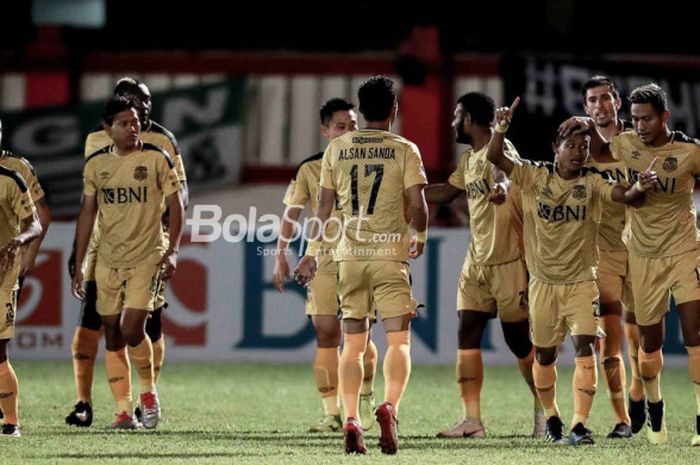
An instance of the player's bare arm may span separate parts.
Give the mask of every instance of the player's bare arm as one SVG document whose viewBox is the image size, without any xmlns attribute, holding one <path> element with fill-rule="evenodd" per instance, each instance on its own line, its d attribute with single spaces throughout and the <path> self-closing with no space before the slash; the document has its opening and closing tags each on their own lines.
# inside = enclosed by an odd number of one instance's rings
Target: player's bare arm
<svg viewBox="0 0 700 465">
<path fill-rule="evenodd" d="M 640 173 L 638 181 L 628 189 L 619 185 L 615 186 L 611 196 L 613 201 L 628 204 L 634 203 L 643 197 L 645 191 L 654 188 L 657 182 L 657 174 L 653 169 L 658 159 L 655 157 L 645 171 Z"/>
<path fill-rule="evenodd" d="M 287 258 L 287 252 L 290 239 L 294 232 L 294 222 L 298 220 L 303 210 L 301 207 L 289 205 L 285 209 L 280 228 L 280 234 L 277 243 L 277 253 L 275 259 L 275 264 L 273 274 L 273 283 L 276 289 L 280 292 L 284 292 L 284 282 L 290 278 L 290 273 Z"/>
<path fill-rule="evenodd" d="M 40 236 L 43 231 L 36 212 L 34 214 L 22 220 L 21 225 L 21 233 L 7 243 L 0 251 L 0 272 L 4 272 L 10 269 L 14 263 L 21 247 Z"/>
<path fill-rule="evenodd" d="M 497 127 L 489 143 L 486 156 L 488 160 L 507 175 L 511 173 L 514 165 L 512 160 L 505 155 L 504 147 L 505 133 L 512 120 L 513 113 L 517 107 L 520 101 L 520 97 L 516 97 L 513 103 L 510 107 L 500 107 L 496 109 L 496 115 Z"/>
<path fill-rule="evenodd" d="M 182 231 L 182 226 L 184 222 L 184 209 L 181 196 L 181 190 L 169 195 L 166 199 L 166 205 L 169 211 L 168 225 L 168 229 L 170 236 L 169 247 L 163 256 L 160 262 L 161 270 L 161 278 L 166 281 L 174 275 L 177 267 L 177 261 Z"/>
<path fill-rule="evenodd" d="M 27 245 L 22 257 L 22 261 L 20 269 L 20 277 L 23 277 L 30 273 L 34 269 L 36 257 L 39 251 L 42 242 L 48 230 L 51 220 L 51 214 L 44 196 L 35 202 L 39 221 L 41 225 L 42 229 L 41 235 Z"/>
<path fill-rule="evenodd" d="M 83 279 L 82 265 L 85 258 L 89 243 L 98 208 L 96 197 L 94 196 L 83 195 L 81 206 L 76 225 L 75 242 L 75 267 L 71 285 L 72 293 L 78 300 L 85 300 L 85 292 L 82 285 Z"/>
<path fill-rule="evenodd" d="M 423 253 L 427 234 L 427 227 L 428 209 L 424 192 L 424 184 L 420 184 L 409 187 L 405 191 L 405 195 L 408 201 L 408 211 L 410 218 L 412 224 L 417 233 L 417 240 L 409 255 L 411 258 L 416 259 Z"/>
<path fill-rule="evenodd" d="M 330 217 L 336 201 L 336 194 L 335 190 L 322 187 L 320 189 L 320 197 L 318 211 L 316 214 L 315 219 L 311 221 L 311 225 L 309 231 L 309 245 L 307 249 L 307 254 L 300 261 L 294 273 L 298 283 L 302 285 L 307 285 L 313 278 L 316 272 L 317 267 L 316 256 L 311 254 L 309 250 L 312 248 L 312 243 L 320 244 L 323 231 L 319 229 L 319 225 L 325 225 L 327 221 Z"/>
</svg>

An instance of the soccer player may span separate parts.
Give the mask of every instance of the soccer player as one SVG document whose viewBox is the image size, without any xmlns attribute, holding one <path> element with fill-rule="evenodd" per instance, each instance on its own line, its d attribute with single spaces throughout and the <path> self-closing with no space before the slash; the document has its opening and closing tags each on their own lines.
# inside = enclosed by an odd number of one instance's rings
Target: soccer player
<svg viewBox="0 0 700 465">
<path fill-rule="evenodd" d="M 336 285 L 338 267 L 332 256 L 338 240 L 322 244 L 317 274 L 309 284 L 307 292 L 306 314 L 311 320 L 316 333 L 317 349 L 313 370 L 323 406 L 324 418 L 310 428 L 309 432 L 333 432 L 342 429 L 338 400 L 338 377 L 339 349 L 341 336 Z M 278 241 L 273 280 L 275 286 L 279 292 L 283 292 L 285 280 L 289 278 L 289 266 L 287 260 L 288 239 L 292 237 L 294 224 L 299 218 L 305 206 L 309 206 L 311 212 L 317 212 L 322 152 L 306 159 L 300 164 L 283 200 L 286 207 Z M 321 132 L 326 139 L 330 141 L 346 133 L 357 129 L 357 117 L 354 104 L 339 98 L 334 98 L 325 103 L 320 112 Z M 372 427 L 371 415 L 374 408 L 374 377 L 376 370 L 377 349 L 370 337 L 364 356 L 364 375 L 360 397 L 360 410 L 363 428 L 367 430 Z M 325 232 L 329 237 L 338 236 L 335 228 Z M 340 210 L 335 210 L 332 215 L 340 219 Z"/>
<path fill-rule="evenodd" d="M 610 201 L 631 203 L 639 199 L 645 190 L 654 185 L 656 178 L 650 167 L 640 175 L 640 181 L 629 189 L 608 183 L 596 172 L 584 167 L 589 154 L 590 136 L 586 134 L 574 134 L 564 137 L 557 135 L 552 146 L 555 156 L 555 163 L 514 162 L 504 151 L 505 134 L 519 99 L 510 107 L 499 108 L 496 113 L 497 126 L 487 150 L 487 159 L 506 173 L 513 182 L 521 187 L 524 219 L 524 236 L 526 259 L 531 276 L 529 284 L 531 333 L 536 355 L 533 371 L 535 385 L 547 417 L 545 439 L 557 443 L 564 443 L 563 427 L 555 395 L 557 374 L 555 365 L 558 347 L 570 332 L 575 352 L 575 369 L 573 383 L 574 411 L 569 438 L 569 444 L 593 444 L 592 432 L 585 426 L 596 390 L 597 372 L 593 345 L 598 334 L 599 294 L 595 280 L 598 263 L 598 225 L 604 203 Z"/>
<path fill-rule="evenodd" d="M 489 96 L 478 92 L 469 92 L 458 99 L 453 124 L 458 142 L 471 146 L 461 156 L 457 169 L 450 176 L 448 183 L 429 185 L 425 190 L 426 201 L 446 204 L 465 191 L 471 219 L 470 224 L 472 238 L 459 281 L 457 296 L 458 330 L 459 349 L 457 353 L 456 376 L 463 405 L 464 418 L 452 429 L 438 433 L 438 437 L 485 437 L 485 430 L 481 420 L 480 397 L 483 380 L 483 362 L 480 348 L 484 330 L 490 318 L 500 317 L 506 343 L 517 358 L 519 368 L 533 394 L 535 406 L 535 421 L 534 436 L 543 436 L 545 418 L 534 387 L 532 371 L 534 350 L 529 338 L 527 295 L 527 272 L 518 246 L 512 209 L 509 204 L 495 202 L 506 189 L 497 179 L 504 174 L 486 159 L 487 145 L 492 135 L 495 104 Z M 506 142 L 513 157 L 518 155 L 511 143 Z"/>
<path fill-rule="evenodd" d="M 643 383 L 639 374 L 637 359 L 639 340 L 629 282 L 627 278 L 627 250 L 622 238 L 625 225 L 625 206 L 611 201 L 603 206 L 598 239 L 600 254 L 598 274 L 598 284 L 600 295 L 600 317 L 606 337 L 600 339 L 600 362 L 607 390 L 617 421 L 612 431 L 608 434 L 608 438 L 629 438 L 643 427 L 645 419 Z M 597 133 L 606 141 L 620 133 L 631 128 L 630 124 L 618 118 L 618 112 L 622 103 L 618 92 L 611 78 L 598 75 L 590 78 L 583 85 L 584 111 L 594 122 Z M 626 183 L 626 169 L 622 161 L 599 162 L 593 152 L 586 166 L 594 168 L 621 185 Z M 623 300 L 625 321 L 624 333 L 627 337 L 632 375 L 629 397 L 630 415 L 625 405 L 626 372 L 622 354 L 622 330 Z"/>
<path fill-rule="evenodd" d="M 386 76 L 376 76 L 364 82 L 358 92 L 361 112 L 367 122 L 366 128 L 346 134 L 331 141 L 322 158 L 320 201 L 316 219 L 323 224 L 330 218 L 336 198 L 343 213 L 343 229 L 334 257 L 338 264 L 338 291 L 343 318 L 344 346 L 339 365 L 341 398 L 345 414 L 344 439 L 346 453 L 366 453 L 360 420 L 358 402 L 363 376 L 363 356 L 367 346 L 369 324 L 368 317 L 374 307 L 381 315 L 388 345 L 383 367 L 386 386 L 384 401 L 375 411 L 380 428 L 380 447 L 383 453 L 394 454 L 398 451 L 398 415 L 400 402 L 410 376 L 410 322 L 415 315 L 417 304 L 412 294 L 408 260 L 422 255 L 427 236 L 427 207 L 422 191 L 427 182 L 418 148 L 411 142 L 390 132 L 398 110 L 396 83 Z M 317 270 L 316 258 L 322 246 L 321 240 L 313 240 L 294 273 L 301 284 L 310 282 Z M 418 234 L 415 246 L 411 247 L 410 223 Z M 310 234 L 313 239 L 318 229 L 313 223 Z"/>
<path fill-rule="evenodd" d="M 8 169 L 0 165 L 0 301 L 1 308 L 0 323 L 0 405 L 4 418 L 1 434 L 6 436 L 15 437 L 21 436 L 18 415 L 18 385 L 17 378 L 8 357 L 8 345 L 14 334 L 19 286 L 18 281 L 21 265 L 21 249 L 32 241 L 40 238 L 42 230 L 28 187 L 21 175 L 16 171 Z"/>
<path fill-rule="evenodd" d="M 87 158 L 83 171 L 84 185 L 83 199 L 76 227 L 76 268 L 72 283 L 73 294 L 81 300 L 85 298 L 82 269 L 96 217 L 100 234 L 95 270 L 97 297 L 96 306 L 105 329 L 106 347 L 105 359 L 109 383 L 119 409 L 112 427 L 131 429 L 138 427 L 132 412 L 130 365 L 124 346 L 129 345 L 129 353 L 137 368 L 140 388 L 140 404 L 143 426 L 154 429 L 161 417 L 153 367 L 153 346 L 145 331 L 146 318 L 153 309 L 159 281 L 169 279 L 175 272 L 183 219 L 183 210 L 178 176 L 170 156 L 163 149 L 140 140 L 140 125 L 138 113 L 133 102 L 123 97 L 114 97 L 106 104 L 103 114 L 104 128 L 115 144 L 99 150 Z M 166 251 L 161 220 L 167 204 L 169 212 L 169 245 Z"/>
<path fill-rule="evenodd" d="M 44 192 L 39 182 L 36 172 L 31 164 L 24 158 L 11 152 L 4 150 L 0 150 L 0 161 L 0 166 L 16 171 L 22 176 L 26 183 L 37 211 L 42 228 L 41 236 L 37 240 L 32 240 L 22 253 L 19 278 L 19 284 L 18 301 L 21 294 L 23 281 L 26 276 L 31 273 L 35 266 L 35 261 L 42 242 L 50 225 L 51 217 L 49 208 L 45 198 Z M 2 122 L 0 119 L 0 149 L 2 148 Z"/>
<path fill-rule="evenodd" d="M 691 445 L 700 447 L 700 278 L 698 274 L 698 249 L 696 235 L 696 213 L 693 201 L 693 192 L 696 175 L 700 174 L 700 142 L 668 127 L 669 112 L 666 95 L 662 88 L 652 83 L 635 88 L 629 96 L 634 131 L 626 131 L 612 138 L 609 143 L 600 140 L 595 144 L 597 158 L 624 161 L 630 180 L 643 170 L 644 165 L 657 158 L 661 167 L 657 184 L 647 192 L 644 207 L 631 209 L 631 234 L 627 244 L 629 252 L 629 272 L 635 307 L 634 311 L 640 334 L 639 367 L 644 384 L 648 417 L 647 438 L 651 443 L 658 444 L 667 442 L 664 402 L 660 388 L 660 375 L 663 363 L 664 318 L 671 294 L 678 306 L 681 328 L 688 355 L 689 373 L 694 386 L 697 406 L 696 433 L 691 440 Z M 587 120 L 585 124 L 575 123 L 561 129 L 563 134 L 591 128 L 593 123 Z"/>
<path fill-rule="evenodd" d="M 81 306 L 81 317 L 75 331 L 72 346 L 72 354 L 77 397 L 77 403 L 65 419 L 67 424 L 82 427 L 91 426 L 93 417 L 92 402 L 92 380 L 102 324 L 96 308 L 97 299 L 94 272 L 97 250 L 100 240 L 100 231 L 95 227 L 87 255 L 88 260 L 84 273 L 86 297 Z M 173 134 L 161 125 L 150 119 L 150 115 L 152 104 L 150 92 L 145 84 L 129 77 L 118 80 L 113 95 L 125 97 L 133 101 L 138 111 L 142 130 L 140 136 L 142 141 L 152 144 L 168 152 L 172 157 L 179 178 L 183 203 L 186 208 L 188 201 L 188 193 L 185 170 L 179 146 Z M 158 383 L 165 352 L 165 340 L 162 336 L 161 325 L 162 310 L 167 306 L 165 299 L 165 284 L 160 282 L 153 312 L 147 320 L 146 331 L 152 342 L 154 354 L 154 369 L 155 383 Z M 99 150 L 112 144 L 112 140 L 101 125 L 88 135 L 85 144 L 85 156 L 87 157 Z M 167 215 L 163 215 L 163 225 L 166 230 L 164 236 L 164 247 L 168 248 Z M 69 269 L 72 277 L 75 257 L 73 253 L 69 262 Z M 137 406 L 136 413 L 138 418 L 140 412 Z"/>
</svg>

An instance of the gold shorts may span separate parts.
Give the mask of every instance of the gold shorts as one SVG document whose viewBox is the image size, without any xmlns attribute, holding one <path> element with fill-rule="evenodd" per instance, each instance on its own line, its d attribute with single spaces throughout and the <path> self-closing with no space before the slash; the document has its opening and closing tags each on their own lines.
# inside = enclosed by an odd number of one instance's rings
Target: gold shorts
<svg viewBox="0 0 700 465">
<path fill-rule="evenodd" d="M 619 251 L 601 251 L 598 272 L 598 278 L 597 283 L 599 290 L 601 304 L 620 302 L 622 298 L 624 282 L 627 270 L 627 262 L 628 258 L 626 249 Z"/>
<path fill-rule="evenodd" d="M 626 273 L 623 282 L 623 286 L 622 290 L 621 301 L 624 306 L 623 311 L 634 314 L 635 310 L 634 299 L 630 277 L 629 270 L 629 257 L 626 269 Z"/>
<path fill-rule="evenodd" d="M 320 254 L 318 257 L 318 265 L 317 272 L 313 279 L 309 284 L 307 290 L 306 315 L 311 316 L 318 316 L 322 315 L 337 316 L 339 308 L 337 290 L 338 264 L 333 259 L 332 254 Z"/>
<path fill-rule="evenodd" d="M 494 318 L 498 315 L 503 322 L 511 323 L 523 321 L 528 318 L 528 298 L 527 273 L 524 262 L 519 259 L 507 263 L 492 265 L 479 265 L 472 263 L 468 257 L 464 264 L 458 285 L 457 300 L 457 310 L 471 310 L 488 313 Z"/>
<path fill-rule="evenodd" d="M 95 278 L 97 289 L 97 313 L 107 316 L 120 314 L 124 308 L 129 308 L 150 311 L 154 310 L 154 301 L 160 284 L 158 263 L 149 260 L 134 267 L 126 268 L 111 268 L 102 264 L 98 258 L 95 268 Z"/>
<path fill-rule="evenodd" d="M 89 245 L 85 259 L 85 265 L 83 271 L 83 281 L 95 281 L 95 266 L 97 259 L 97 247 L 93 246 L 92 239 Z"/>
<path fill-rule="evenodd" d="M 1 314 L 0 315 L 0 340 L 6 339 L 10 339 L 14 336 L 15 330 L 15 325 L 17 306 L 17 299 L 19 288 L 15 279 L 15 285 L 3 285 L 0 289 L 0 304 L 2 307 L 0 310 Z"/>
<path fill-rule="evenodd" d="M 693 250 L 688 252 L 668 257 L 652 258 L 642 257 L 630 251 L 629 258 L 629 271 L 634 301 L 639 303 L 634 310 L 637 324 L 647 326 L 659 323 L 669 308 L 671 295 L 673 295 L 676 305 L 700 299 L 700 276 L 698 270 L 698 250 Z"/>
<path fill-rule="evenodd" d="M 338 280 L 337 287 L 343 319 L 362 319 L 367 317 L 371 318 L 376 308 L 382 319 L 415 314 L 418 302 L 413 298 L 410 280 L 410 272 L 409 265 L 404 262 L 381 260 L 371 260 L 361 261 L 349 260 L 338 262 Z"/>
<path fill-rule="evenodd" d="M 529 286 L 530 306 L 530 322 L 531 340 L 535 346 L 545 348 L 559 346 L 564 340 L 568 332 L 573 336 L 585 335 L 596 336 L 603 334 L 599 324 L 599 314 L 600 310 L 598 289 L 595 281 L 587 281 L 565 284 L 552 284 L 543 282 L 531 277 Z"/>
</svg>

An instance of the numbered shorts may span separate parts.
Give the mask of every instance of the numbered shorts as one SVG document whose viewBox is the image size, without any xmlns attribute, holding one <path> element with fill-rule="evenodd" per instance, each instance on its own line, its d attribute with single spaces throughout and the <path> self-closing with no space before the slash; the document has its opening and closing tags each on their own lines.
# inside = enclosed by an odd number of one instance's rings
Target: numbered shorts
<svg viewBox="0 0 700 465">
<path fill-rule="evenodd" d="M 307 290 L 306 315 L 311 316 L 335 316 L 338 314 L 339 304 L 337 292 L 338 264 L 334 261 L 331 254 L 324 253 L 318 256 L 318 265 L 317 272 L 313 279 L 309 284 Z"/>
<path fill-rule="evenodd" d="M 625 249 L 620 251 L 600 251 L 600 258 L 598 270 L 598 278 L 597 283 L 599 290 L 601 304 L 618 302 L 622 301 L 625 278 L 627 274 L 627 269 L 628 255 Z"/>
<path fill-rule="evenodd" d="M 417 301 L 413 298 L 410 280 L 410 272 L 409 265 L 404 262 L 379 260 L 348 260 L 338 262 L 338 280 L 337 287 L 343 319 L 363 319 L 367 317 L 372 318 L 375 308 L 382 319 L 406 315 L 414 315 L 417 307 Z"/>
<path fill-rule="evenodd" d="M 698 269 L 698 250 L 693 250 L 685 253 L 668 257 L 652 258 L 642 257 L 630 251 L 629 256 L 629 271 L 635 305 L 634 311 L 637 324 L 647 326 L 659 323 L 669 308 L 671 295 L 673 295 L 676 305 L 700 299 L 700 275 Z"/>
<path fill-rule="evenodd" d="M 566 284 L 553 284 L 542 282 L 535 278 L 531 278 L 529 286 L 530 308 L 530 327 L 532 343 L 536 346 L 546 348 L 559 346 L 564 340 L 568 332 L 573 336 L 600 336 L 604 334 L 599 326 L 599 293 L 595 281 L 588 281 Z"/>
<path fill-rule="evenodd" d="M 11 284 L 0 287 L 0 305 L 2 305 L 2 309 L 0 309 L 0 340 L 5 339 L 10 339 L 14 336 L 15 330 L 15 323 L 17 307 L 17 299 L 19 288 L 15 279 L 15 284 L 13 287 Z"/>
<path fill-rule="evenodd" d="M 519 259 L 507 263 L 492 265 L 476 265 L 468 257 L 463 267 L 458 286 L 456 304 L 457 310 L 471 310 L 488 313 L 494 318 L 498 315 L 502 321 L 508 323 L 520 322 L 528 318 L 528 296 L 527 273 L 524 262 Z"/>
<path fill-rule="evenodd" d="M 154 302 L 159 284 L 159 267 L 156 262 L 142 263 L 135 267 L 125 268 L 111 268 L 103 265 L 98 258 L 95 268 L 95 279 L 97 287 L 97 309 L 99 314 L 107 316 L 120 314 L 123 308 L 129 308 L 150 311 L 154 310 Z"/>
</svg>

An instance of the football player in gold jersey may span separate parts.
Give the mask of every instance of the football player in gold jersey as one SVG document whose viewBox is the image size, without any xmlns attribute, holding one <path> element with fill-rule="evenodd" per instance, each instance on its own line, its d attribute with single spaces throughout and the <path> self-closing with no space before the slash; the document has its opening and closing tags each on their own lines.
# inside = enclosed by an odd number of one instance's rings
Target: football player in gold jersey
<svg viewBox="0 0 700 465">
<path fill-rule="evenodd" d="M 82 427 L 90 427 L 93 418 L 92 399 L 92 382 L 102 323 L 96 308 L 97 295 L 94 274 L 97 250 L 100 240 L 100 231 L 95 227 L 91 240 L 84 273 L 86 293 L 86 297 L 81 306 L 81 316 L 75 331 L 71 348 L 72 354 L 77 398 L 77 402 L 65 419 L 67 424 Z M 172 133 L 150 118 L 152 102 L 150 92 L 145 84 L 129 77 L 118 80 L 113 95 L 126 97 L 134 103 L 138 111 L 142 130 L 140 134 L 141 140 L 163 149 L 171 155 L 179 178 L 184 207 L 187 207 L 188 193 L 185 170 L 178 142 Z M 165 286 L 160 283 L 154 308 L 146 322 L 146 331 L 153 344 L 155 382 L 158 383 L 165 353 L 165 340 L 162 336 L 161 325 L 162 312 L 166 305 L 164 296 Z M 101 149 L 112 144 L 112 140 L 101 124 L 87 136 L 85 143 L 85 158 Z M 75 258 L 73 253 L 69 262 L 69 270 L 72 276 Z M 167 213 L 163 219 L 163 227 L 167 229 Z M 135 412 L 138 419 L 141 410 L 137 407 Z"/>
<path fill-rule="evenodd" d="M 17 309 L 18 280 L 21 266 L 21 251 L 31 240 L 38 240 L 41 234 L 41 226 L 36 213 L 27 184 L 19 173 L 0 165 L 0 368 L 0 408 L 5 416 L 0 435 L 11 437 L 21 436 L 18 415 L 18 381 L 8 356 L 8 346 L 15 333 L 15 317 Z"/>
<path fill-rule="evenodd" d="M 470 215 L 471 241 L 460 278 L 457 295 L 458 333 L 459 348 L 457 354 L 456 375 L 464 412 L 462 420 L 449 430 L 438 433 L 438 437 L 485 437 L 485 430 L 481 420 L 480 397 L 483 380 L 483 362 L 480 348 L 483 334 L 489 319 L 499 316 L 506 343 L 517 358 L 519 368 L 532 392 L 535 403 L 535 421 L 534 436 L 540 437 L 544 434 L 545 418 L 532 379 L 534 350 L 529 338 L 527 295 L 527 274 L 517 239 L 512 196 L 504 203 L 499 192 L 506 193 L 506 188 L 496 178 L 504 174 L 486 159 L 487 145 L 492 135 L 492 125 L 495 113 L 495 104 L 489 96 L 478 92 L 469 92 L 458 99 L 453 124 L 458 142 L 471 146 L 461 156 L 458 166 L 446 183 L 429 185 L 425 191 L 427 202 L 447 203 L 465 191 Z M 509 145 L 511 155 L 518 155 L 514 148 Z"/>
<path fill-rule="evenodd" d="M 593 444 L 592 432 L 585 426 L 596 390 L 597 372 L 593 346 L 599 331 L 599 294 L 596 282 L 598 263 L 598 226 L 604 203 L 610 201 L 632 203 L 657 181 L 651 165 L 640 176 L 640 181 L 629 189 L 607 182 L 595 171 L 584 167 L 589 154 L 590 136 L 586 134 L 574 134 L 564 137 L 557 135 L 552 146 L 555 156 L 555 164 L 512 160 L 504 151 L 505 134 L 519 99 L 515 99 L 512 107 L 499 108 L 496 113 L 497 126 L 488 148 L 487 158 L 506 173 L 514 183 L 521 186 L 524 218 L 524 239 L 526 259 L 531 276 L 529 285 L 531 336 L 536 349 L 536 359 L 533 369 L 535 385 L 547 417 L 546 439 L 556 443 L 564 443 L 563 427 L 555 395 L 557 374 L 555 365 L 558 347 L 570 332 L 575 351 L 574 394 L 574 411 L 569 438 L 569 444 Z"/>
<path fill-rule="evenodd" d="M 341 336 L 336 286 L 337 274 L 337 263 L 333 261 L 332 252 L 338 242 L 334 241 L 324 244 L 324 252 L 319 255 L 319 271 L 307 288 L 306 314 L 311 320 L 316 334 L 317 346 L 313 369 L 324 410 L 324 418 L 310 428 L 309 432 L 332 432 L 342 429 L 338 399 L 338 375 L 339 351 Z M 288 251 L 288 239 L 292 237 L 294 225 L 307 204 L 312 215 L 317 212 L 322 152 L 306 159 L 300 164 L 283 200 L 286 206 L 277 244 L 273 282 L 278 292 L 283 292 L 285 280 L 289 278 Z M 353 103 L 339 98 L 333 98 L 324 104 L 320 111 L 321 133 L 329 141 L 357 128 L 357 117 Z M 360 411 L 364 430 L 372 427 L 371 416 L 374 406 L 374 381 L 377 354 L 376 347 L 370 338 L 364 357 L 364 375 L 360 397 Z M 340 211 L 336 210 L 333 215 L 340 217 Z"/>
<path fill-rule="evenodd" d="M 95 273 L 97 292 L 97 308 L 105 329 L 106 345 L 105 358 L 109 382 L 119 410 L 112 428 L 134 428 L 138 425 L 131 411 L 130 364 L 124 346 L 129 345 L 129 353 L 137 368 L 140 390 L 140 404 L 143 426 L 154 428 L 160 419 L 160 407 L 154 380 L 152 343 L 145 333 L 146 320 L 154 305 L 160 280 L 168 280 L 175 271 L 184 214 L 178 177 L 170 156 L 162 148 L 140 141 L 140 122 L 133 102 L 123 97 L 115 97 L 106 104 L 103 115 L 104 127 L 115 143 L 100 150 L 87 158 L 83 172 L 84 194 L 76 229 L 76 267 L 71 288 L 75 296 L 84 300 L 83 265 L 96 217 L 101 236 L 97 254 Z M 166 246 L 161 219 L 167 205 L 169 212 L 170 239 Z"/>
<path fill-rule="evenodd" d="M 412 294 L 408 261 L 421 255 L 427 239 L 427 208 L 422 189 L 427 182 L 419 151 L 415 144 L 389 131 L 398 112 L 396 83 L 385 76 L 376 76 L 363 83 L 358 92 L 361 112 L 367 122 L 366 128 L 346 134 L 331 141 L 323 156 L 321 176 L 321 193 L 318 211 L 309 236 L 313 239 L 295 271 L 297 281 L 305 285 L 314 277 L 317 267 L 316 257 L 320 253 L 322 243 L 316 236 L 319 224 L 327 224 L 337 198 L 343 213 L 341 236 L 333 258 L 338 262 L 338 292 L 343 315 L 344 347 L 339 366 L 339 383 L 346 420 L 344 431 L 346 453 L 365 453 L 363 430 L 359 420 L 359 397 L 363 375 L 363 355 L 366 349 L 369 329 L 369 317 L 375 307 L 381 316 L 386 334 L 388 347 L 384 361 L 385 401 L 374 412 L 380 428 L 380 447 L 383 453 L 394 454 L 398 451 L 398 408 L 410 375 L 410 323 L 416 312 L 417 303 Z M 415 245 L 411 244 L 410 223 L 418 233 Z"/>
<path fill-rule="evenodd" d="M 598 159 L 623 160 L 632 181 L 650 160 L 658 159 L 660 165 L 658 182 L 645 194 L 646 202 L 642 207 L 631 209 L 630 237 L 627 244 L 629 252 L 629 271 L 635 307 L 635 315 L 640 333 L 639 367 L 644 384 L 648 417 L 647 439 L 654 444 L 666 443 L 665 407 L 660 388 L 660 374 L 663 363 L 664 318 L 671 295 L 678 307 L 683 338 L 688 354 L 689 374 L 694 386 L 697 406 L 696 431 L 690 445 L 700 446 L 700 277 L 698 270 L 697 218 L 693 197 L 696 176 L 700 173 L 700 142 L 668 127 L 669 111 L 665 92 L 657 85 L 652 83 L 635 88 L 629 96 L 634 131 L 620 133 L 608 142 L 598 140 L 594 145 Z M 589 129 L 594 124 L 588 120 L 562 128 L 563 133 Z"/>
</svg>

